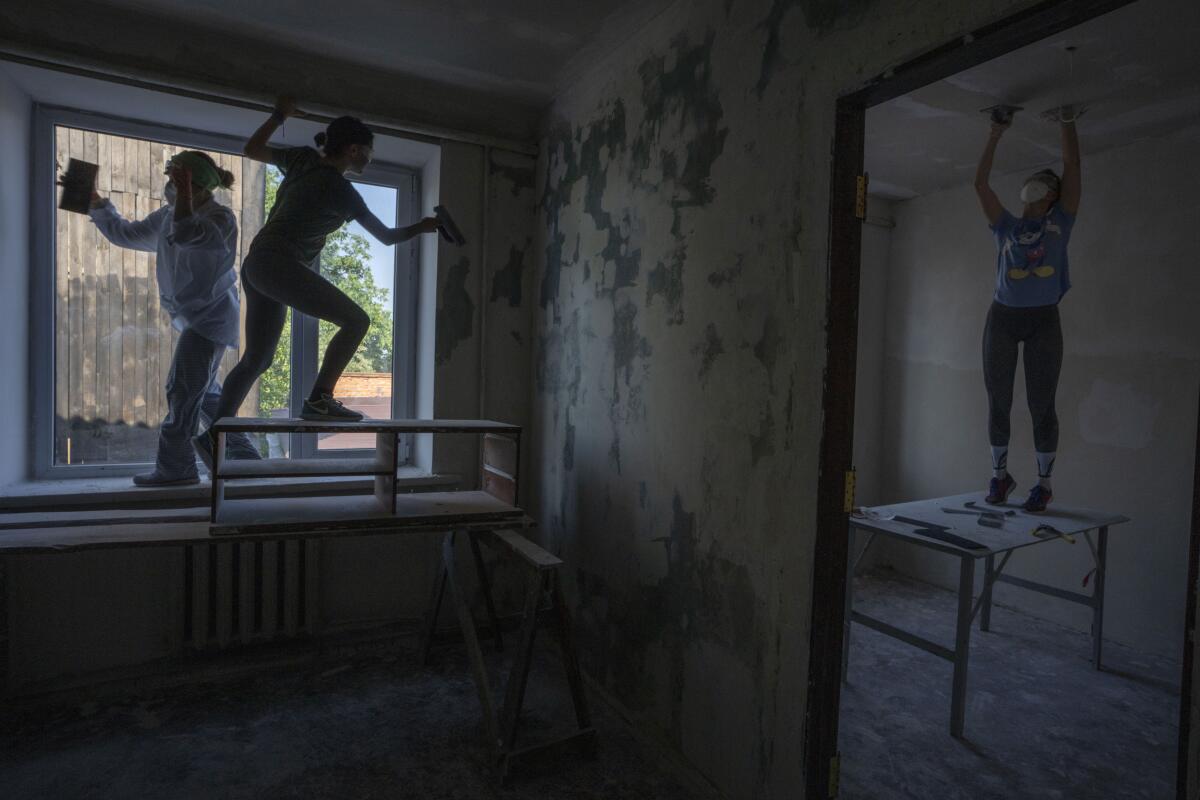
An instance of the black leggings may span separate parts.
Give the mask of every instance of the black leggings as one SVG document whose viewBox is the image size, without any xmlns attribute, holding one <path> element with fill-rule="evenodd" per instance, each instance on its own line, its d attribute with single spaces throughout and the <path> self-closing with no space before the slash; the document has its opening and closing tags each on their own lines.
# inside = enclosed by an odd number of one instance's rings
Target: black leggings
<svg viewBox="0 0 1200 800">
<path fill-rule="evenodd" d="M 313 390 L 331 392 L 369 329 L 370 319 L 366 312 L 337 287 L 294 257 L 283 253 L 252 249 L 242 265 L 241 280 L 246 310 L 245 329 L 245 349 L 239 361 L 225 379 L 216 418 L 235 415 L 255 381 L 271 366 L 284 325 L 288 306 L 306 315 L 331 322 L 340 328 L 328 344 Z"/>
<path fill-rule="evenodd" d="M 988 313 L 983 339 L 983 369 L 989 404 L 989 436 L 992 447 L 1007 447 L 1010 435 L 1010 416 L 1019 343 L 1024 343 L 1023 357 L 1028 405 L 1031 414 L 1036 452 L 1056 452 L 1059 430 L 1055 406 L 1055 397 L 1063 356 L 1063 341 L 1058 306 L 1023 308 L 1008 307 L 994 301 Z"/>
</svg>

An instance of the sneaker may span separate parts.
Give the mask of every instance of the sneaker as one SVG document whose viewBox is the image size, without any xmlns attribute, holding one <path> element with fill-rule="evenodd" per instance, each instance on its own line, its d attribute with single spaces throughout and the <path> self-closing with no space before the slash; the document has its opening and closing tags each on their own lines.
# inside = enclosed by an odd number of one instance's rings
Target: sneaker
<svg viewBox="0 0 1200 800">
<path fill-rule="evenodd" d="M 1017 484 L 1010 474 L 1006 474 L 1004 480 L 993 478 L 990 480 L 989 491 L 985 499 L 986 504 L 999 505 L 1005 503 L 1011 492 L 1015 489 Z"/>
<path fill-rule="evenodd" d="M 1032 488 L 1023 508 L 1026 512 L 1035 513 L 1040 513 L 1045 511 L 1047 506 L 1054 497 L 1051 490 L 1038 484 Z"/>
<path fill-rule="evenodd" d="M 196 475 L 173 477 L 163 474 L 157 468 L 151 472 L 134 475 L 132 480 L 135 486 L 144 487 L 178 486 L 199 484 L 199 477 Z"/>
<path fill-rule="evenodd" d="M 360 413 L 346 408 L 342 403 L 326 393 L 322 393 L 318 400 L 306 400 L 300 415 L 302 419 L 313 421 L 360 421 L 364 416 Z"/>
<path fill-rule="evenodd" d="M 214 467 L 214 457 L 215 445 L 214 438 L 210 431 L 206 430 L 197 436 L 193 438 L 192 443 L 197 454 L 211 475 Z"/>
</svg>

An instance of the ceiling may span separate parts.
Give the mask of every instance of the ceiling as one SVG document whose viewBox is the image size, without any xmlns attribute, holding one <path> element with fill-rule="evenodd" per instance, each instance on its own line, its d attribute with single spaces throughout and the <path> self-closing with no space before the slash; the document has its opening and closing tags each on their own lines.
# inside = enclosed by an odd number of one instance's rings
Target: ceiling
<svg viewBox="0 0 1200 800">
<path fill-rule="evenodd" d="M 101 0 L 102 4 L 229 30 L 392 72 L 421 76 L 537 104 L 549 103 L 563 80 L 593 61 L 669 4 L 664 0 L 428 0 L 158 0 Z"/>
<path fill-rule="evenodd" d="M 261 124 L 263 115 L 261 111 L 150 90 L 118 83 L 20 64 L 0 62 L 0 71 L 10 78 L 39 104 L 116 117 L 136 122 L 148 122 L 228 138 L 227 148 L 236 153 L 247 135 Z M 378 162 L 418 169 L 438 158 L 438 146 L 410 138 L 376 134 L 374 156 Z M 276 144 L 293 146 L 310 144 L 314 134 L 323 129 L 324 124 L 304 119 L 289 119 L 271 140 Z"/>
<path fill-rule="evenodd" d="M 866 163 L 872 194 L 896 201 L 971 182 L 990 124 L 980 109 L 999 103 L 1024 106 L 998 147 L 994 168 L 997 174 L 1023 172 L 1061 163 L 1060 128 L 1039 118 L 1042 111 L 1065 102 L 1083 102 L 1090 107 L 1078 124 L 1083 155 L 1163 136 L 1187 136 L 1200 144 L 1200 4 L 1196 0 L 1139 0 L 1133 4 L 868 110 L 866 130 Z M 1076 46 L 1073 69 L 1065 47 Z"/>
</svg>

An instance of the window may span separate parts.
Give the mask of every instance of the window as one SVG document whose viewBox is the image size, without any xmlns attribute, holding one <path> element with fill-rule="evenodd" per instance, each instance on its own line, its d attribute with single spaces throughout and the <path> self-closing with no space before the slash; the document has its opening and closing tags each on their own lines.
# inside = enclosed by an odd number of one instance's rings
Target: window
<svg viewBox="0 0 1200 800">
<path fill-rule="evenodd" d="M 233 190 L 218 189 L 217 200 L 232 209 L 240 224 L 237 268 L 266 217 L 280 176 L 276 169 L 240 156 L 240 139 L 54 109 L 39 108 L 35 199 L 40 210 L 35 281 L 35 380 L 35 473 L 38 477 L 132 473 L 155 460 L 158 427 L 166 413 L 164 389 L 178 335 L 160 308 L 153 255 L 111 245 L 85 216 L 56 209 L 55 178 L 71 157 L 99 164 L 98 189 L 128 220 L 141 219 L 164 204 L 165 163 L 182 149 L 202 149 L 235 175 Z M 384 248 L 353 222 L 331 236 L 321 261 L 322 272 L 363 306 L 372 317 L 372 329 L 334 392 L 342 401 L 371 417 L 411 416 L 413 401 L 417 242 Z M 299 411 L 333 327 L 299 316 L 294 327 L 290 317 L 272 368 L 258 381 L 239 412 L 242 416 L 291 416 Z M 415 218 L 417 175 L 403 168 L 374 164 L 357 186 L 372 210 L 386 223 L 407 224 Z M 263 454 L 278 457 L 335 455 L 374 444 L 342 435 L 323 437 L 266 437 L 258 443 Z M 230 349 L 222 360 L 221 377 L 236 363 L 238 354 Z"/>
</svg>

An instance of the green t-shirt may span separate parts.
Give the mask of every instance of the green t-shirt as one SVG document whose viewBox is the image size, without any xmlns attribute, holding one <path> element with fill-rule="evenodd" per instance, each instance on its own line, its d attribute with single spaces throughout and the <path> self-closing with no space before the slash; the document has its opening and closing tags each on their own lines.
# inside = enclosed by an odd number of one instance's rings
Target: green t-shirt
<svg viewBox="0 0 1200 800">
<path fill-rule="evenodd" d="M 350 220 L 359 218 L 368 211 L 365 202 L 350 182 L 334 168 L 322 162 L 320 154 L 310 147 L 270 148 L 271 162 L 285 174 L 278 188 L 275 203 L 265 223 L 251 244 L 254 249 L 282 250 L 301 259 L 306 264 L 312 264 L 317 260 L 328 235 Z"/>
</svg>

